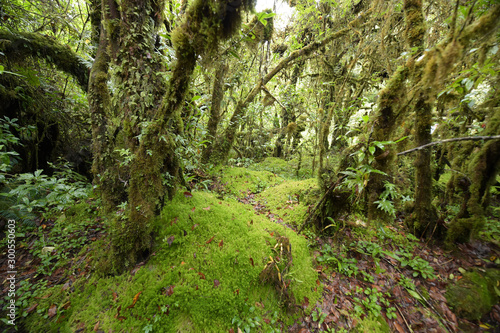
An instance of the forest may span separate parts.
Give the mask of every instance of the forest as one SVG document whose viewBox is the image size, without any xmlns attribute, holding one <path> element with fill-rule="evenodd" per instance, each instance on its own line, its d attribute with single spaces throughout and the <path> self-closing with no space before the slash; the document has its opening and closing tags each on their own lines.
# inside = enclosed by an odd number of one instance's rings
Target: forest
<svg viewBox="0 0 500 333">
<path fill-rule="evenodd" d="M 500 4 L 498 0 L 9 0 L 0 2 L 0 332 L 399 332 L 500 332 Z"/>
</svg>

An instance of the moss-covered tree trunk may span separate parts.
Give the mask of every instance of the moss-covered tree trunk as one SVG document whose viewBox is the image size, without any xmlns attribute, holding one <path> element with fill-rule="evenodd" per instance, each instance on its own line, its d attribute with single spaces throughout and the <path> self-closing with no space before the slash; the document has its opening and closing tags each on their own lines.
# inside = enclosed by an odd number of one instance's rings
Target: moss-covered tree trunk
<svg viewBox="0 0 500 333">
<path fill-rule="evenodd" d="M 447 233 L 446 242 L 451 246 L 456 243 L 461 243 L 469 241 L 470 237 L 479 231 L 484 226 L 486 209 L 489 205 L 490 193 L 490 189 L 500 171 L 500 140 L 493 140 L 481 144 L 483 145 L 475 148 L 475 152 L 465 165 L 463 174 L 468 175 L 468 179 L 462 179 L 463 194 L 462 208 L 459 213 L 451 223 Z M 489 112 L 486 119 L 487 124 L 483 135 L 497 135 L 500 131 L 500 96 L 497 88 L 493 88 L 486 106 Z M 496 82 L 498 85 L 499 81 L 497 78 Z"/>
<path fill-rule="evenodd" d="M 217 136 L 217 132 L 221 117 L 221 104 L 223 100 L 224 94 L 224 74 L 228 71 L 228 66 L 224 62 L 220 62 L 216 70 L 213 87 L 212 94 L 210 113 L 210 115 L 207 126 L 207 134 L 205 139 L 208 143 L 203 150 L 201 159 L 202 163 L 207 163 L 209 160 L 212 153 L 213 148 L 213 144 Z"/>
<path fill-rule="evenodd" d="M 179 162 L 176 156 L 173 135 L 182 132 L 179 112 L 184 100 L 198 57 L 216 50 L 220 38 L 227 38 L 237 30 L 241 21 L 241 12 L 251 6 L 249 1 L 234 3 L 230 1 L 195 1 L 187 8 L 183 18 L 172 33 L 172 43 L 176 52 L 177 61 L 171 70 L 171 79 L 166 83 L 160 74 L 164 66 L 155 48 L 155 44 L 165 2 L 153 0 L 122 0 L 119 5 L 113 0 L 103 0 L 102 7 L 104 20 L 97 60 L 94 64 L 92 85 L 93 91 L 90 103 L 93 116 L 94 159 L 94 170 L 98 184 L 109 209 L 122 201 L 128 204 L 122 215 L 114 220 L 111 231 L 112 259 L 110 268 L 118 271 L 147 254 L 151 246 L 152 219 L 158 214 L 164 201 L 173 195 L 179 175 Z M 114 88 L 112 93 L 106 88 L 108 59 Z"/>
<path fill-rule="evenodd" d="M 283 108 L 281 116 L 281 131 L 279 132 L 275 147 L 273 152 L 273 156 L 281 158 L 285 156 L 285 138 L 292 136 L 291 129 L 288 128 L 288 125 L 296 121 L 296 117 L 294 113 L 294 95 L 299 77 L 304 67 L 304 62 L 302 61 L 294 65 L 290 82 L 285 93 L 286 102 L 285 100 L 285 108 Z"/>
<path fill-rule="evenodd" d="M 437 231 L 437 212 L 435 208 L 432 204 L 432 181 L 431 158 L 431 148 L 430 147 L 418 151 L 415 162 L 416 172 L 415 201 L 413 216 L 409 219 L 407 223 L 414 234 L 420 237 L 425 235 L 427 239 Z M 424 41 L 425 35 L 425 21 L 422 9 L 422 0 L 405 0 L 404 4 L 404 8 L 406 23 L 406 36 L 409 48 L 415 52 L 413 59 L 417 59 L 422 55 L 425 45 Z M 418 147 L 431 142 L 432 138 L 431 132 L 433 103 L 430 97 L 428 88 L 423 87 L 417 91 L 415 106 L 415 141 Z M 419 68 L 415 68 L 415 61 L 409 62 L 413 85 L 417 86 L 422 77 L 422 70 Z"/>
</svg>

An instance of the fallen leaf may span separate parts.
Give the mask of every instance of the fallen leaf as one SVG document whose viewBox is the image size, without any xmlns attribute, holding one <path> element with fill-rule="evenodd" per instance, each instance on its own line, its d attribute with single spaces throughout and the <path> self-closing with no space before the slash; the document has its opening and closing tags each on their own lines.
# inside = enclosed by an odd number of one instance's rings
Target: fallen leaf
<svg viewBox="0 0 500 333">
<path fill-rule="evenodd" d="M 198 224 L 194 224 L 191 228 L 191 230 L 193 230 L 200 225 Z"/>
<path fill-rule="evenodd" d="M 48 317 L 51 318 L 55 316 L 57 312 L 57 306 L 54 304 L 52 304 L 49 308 L 48 313 Z"/>
<path fill-rule="evenodd" d="M 222 247 L 223 245 L 223 240 L 221 240 L 219 244 L 219 247 Z"/>
<path fill-rule="evenodd" d="M 193 196 L 191 193 L 186 191 L 185 193 L 184 191 L 184 196 L 187 198 L 192 198 Z"/>
<path fill-rule="evenodd" d="M 229 333 L 235 333 L 233 328 L 231 328 L 230 330 L 229 328 Z"/>
<path fill-rule="evenodd" d="M 217 288 L 220 284 L 219 280 L 215 279 L 214 280 L 214 288 Z"/>
<path fill-rule="evenodd" d="M 135 295 L 133 299 L 133 303 L 126 308 L 132 308 L 134 307 L 136 303 L 139 298 L 139 297 L 142 292 L 141 290 L 140 292 L 139 292 Z"/>
<path fill-rule="evenodd" d="M 394 321 L 394 325 L 396 329 L 399 333 L 405 333 L 405 331 L 401 326 L 399 323 L 395 322 Z"/>
<path fill-rule="evenodd" d="M 121 322 L 122 321 L 126 319 L 126 317 L 122 316 L 118 317 L 116 319 Z"/>
<path fill-rule="evenodd" d="M 114 318 L 118 318 L 120 316 L 121 306 L 121 305 L 117 308 L 117 312 L 115 316 L 114 317 Z"/>
<path fill-rule="evenodd" d="M 200 279 L 206 279 L 204 274 L 200 272 L 198 272 L 198 275 L 200 275 Z"/>
<path fill-rule="evenodd" d="M 95 325 L 93 330 L 96 332 L 98 331 L 100 322 L 99 320 Z"/>
<path fill-rule="evenodd" d="M 309 307 L 309 299 L 305 296 L 304 295 L 304 300 L 302 304 L 302 307 L 305 309 Z"/>
<path fill-rule="evenodd" d="M 204 208 L 203 209 L 207 211 L 210 210 L 210 206 Z"/>
<path fill-rule="evenodd" d="M 215 236 L 215 235 L 211 237 L 206 243 L 206 244 L 210 244 L 213 240 Z"/>
<path fill-rule="evenodd" d="M 174 289 L 175 285 L 170 285 L 170 286 L 166 288 L 165 293 L 165 295 L 170 296 L 174 293 Z"/>
<path fill-rule="evenodd" d="M 272 238 L 274 236 L 274 232 L 271 232 L 270 235 Z"/>
<path fill-rule="evenodd" d="M 118 297 L 118 294 L 115 292 L 112 293 L 113 299 L 113 301 L 116 301 Z"/>
<path fill-rule="evenodd" d="M 195 207 L 194 206 L 191 210 L 193 213 L 195 211 Z"/>
<path fill-rule="evenodd" d="M 250 262 L 253 267 L 254 265 L 254 263 L 253 258 L 250 258 Z"/>
<path fill-rule="evenodd" d="M 69 289 L 70 285 L 70 281 L 69 280 L 63 285 L 62 290 L 63 291 L 64 291 L 68 289 Z"/>
<path fill-rule="evenodd" d="M 172 226 L 172 225 L 177 223 L 178 219 L 178 217 L 176 217 L 170 222 L 171 226 Z"/>
</svg>

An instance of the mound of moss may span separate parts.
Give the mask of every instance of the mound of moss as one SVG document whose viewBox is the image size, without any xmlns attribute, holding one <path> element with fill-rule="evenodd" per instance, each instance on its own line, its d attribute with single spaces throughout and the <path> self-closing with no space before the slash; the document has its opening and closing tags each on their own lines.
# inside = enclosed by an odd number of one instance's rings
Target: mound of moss
<svg viewBox="0 0 500 333">
<path fill-rule="evenodd" d="M 470 320 L 479 320 L 484 314 L 488 313 L 495 304 L 499 302 L 498 286 L 500 279 L 500 270 L 496 269 L 488 269 L 484 271 L 475 270 L 477 271 L 466 272 L 463 276 L 456 284 L 450 286 L 447 290 L 445 296 L 453 311 L 458 316 Z"/>
<path fill-rule="evenodd" d="M 268 171 L 256 171 L 238 167 L 223 168 L 221 179 L 220 177 L 220 182 L 224 185 L 226 193 L 239 197 L 245 197 L 248 192 L 255 193 L 260 192 L 269 187 L 277 185 L 284 181 L 284 179 Z"/>
<path fill-rule="evenodd" d="M 256 196 L 255 199 L 264 204 L 270 212 L 276 214 L 283 219 L 285 223 L 293 225 L 300 225 L 304 220 L 308 207 L 318 199 L 319 195 L 319 189 L 315 178 L 298 181 L 286 181 L 274 187 L 267 189 Z"/>
<path fill-rule="evenodd" d="M 157 247 L 147 263 L 130 268 L 130 273 L 112 277 L 85 276 L 75 281 L 70 288 L 60 286 L 48 290 L 46 298 L 39 298 L 37 311 L 27 317 L 29 332 L 92 330 L 97 326 L 99 330 L 121 332 L 224 332 L 251 324 L 259 326 L 265 331 L 271 328 L 273 321 L 280 318 L 289 323 L 298 313 L 284 306 L 285 302 L 274 286 L 268 283 L 262 283 L 259 276 L 271 256 L 275 261 L 278 254 L 275 248 L 277 237 L 287 237 L 291 245 L 293 263 L 283 278 L 291 281 L 288 287 L 292 291 L 297 305 L 301 305 L 306 297 L 312 307 L 319 298 L 321 290 L 316 288 L 317 274 L 314 270 L 305 239 L 286 228 L 254 214 L 250 205 L 244 205 L 232 199 L 222 201 L 212 193 L 196 192 L 192 194 L 180 192 L 164 209 L 161 217 L 155 223 Z M 51 306 L 57 307 L 57 314 L 51 317 L 47 316 Z"/>
<path fill-rule="evenodd" d="M 250 168 L 257 171 L 268 171 L 278 175 L 284 178 L 291 179 L 301 179 L 306 178 L 313 177 L 312 167 L 313 163 L 313 157 L 304 155 L 302 158 L 295 157 L 294 159 L 287 161 L 283 159 L 274 157 L 267 157 L 262 161 L 258 163 L 251 165 Z"/>
</svg>

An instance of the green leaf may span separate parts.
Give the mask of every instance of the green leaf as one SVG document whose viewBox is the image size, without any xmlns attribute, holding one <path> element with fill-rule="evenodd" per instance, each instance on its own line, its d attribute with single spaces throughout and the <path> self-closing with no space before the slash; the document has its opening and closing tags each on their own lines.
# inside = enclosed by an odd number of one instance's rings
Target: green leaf
<svg viewBox="0 0 500 333">
<path fill-rule="evenodd" d="M 418 300 L 423 300 L 421 296 L 416 292 L 412 290 L 408 289 L 407 288 L 408 293 L 413 297 Z"/>
</svg>

